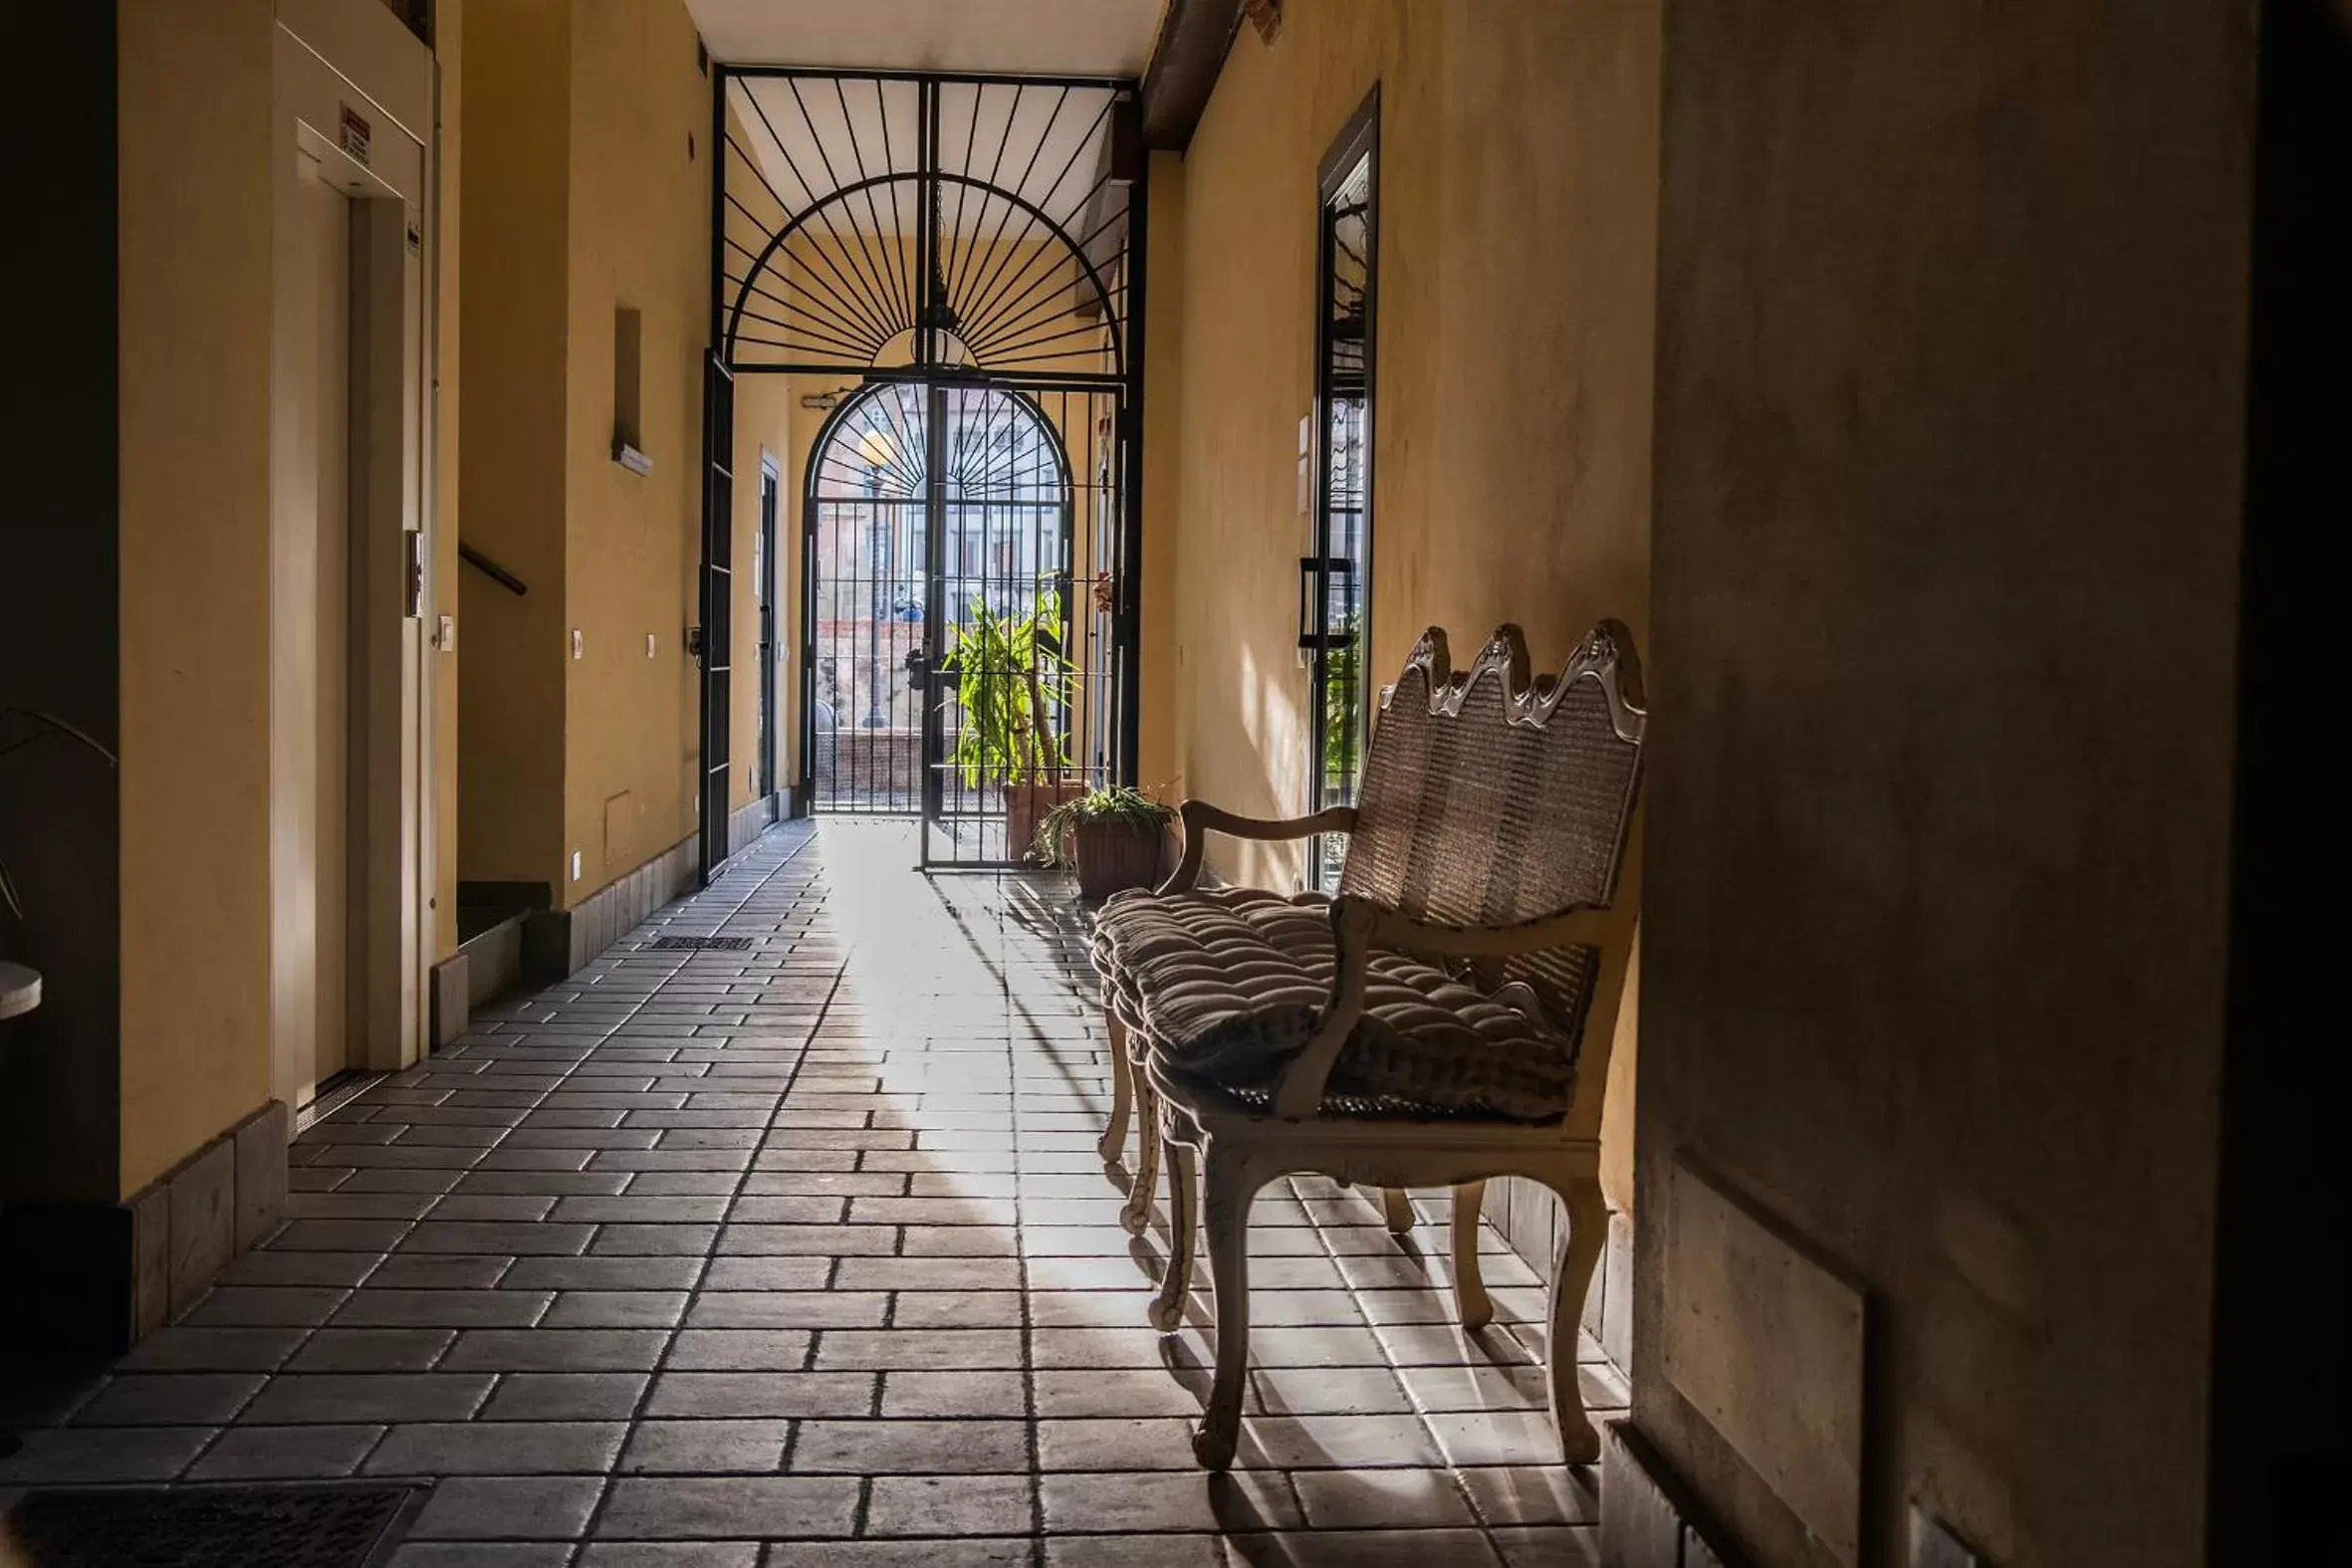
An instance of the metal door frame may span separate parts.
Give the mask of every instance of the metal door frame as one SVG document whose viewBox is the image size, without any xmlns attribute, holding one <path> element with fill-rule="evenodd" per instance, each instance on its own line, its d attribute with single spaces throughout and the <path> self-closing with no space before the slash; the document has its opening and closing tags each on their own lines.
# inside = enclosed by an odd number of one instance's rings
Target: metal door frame
<svg viewBox="0 0 2352 1568">
<path fill-rule="evenodd" d="M 728 374 L 787 373 L 925 384 L 933 462 L 926 512 L 927 638 L 943 629 L 944 475 L 937 460 L 947 391 L 964 384 L 1030 394 L 1055 391 L 1115 393 L 1116 539 L 1109 556 L 1107 703 L 1111 705 L 1109 783 L 1135 781 L 1138 711 L 1145 279 L 1148 191 L 1133 79 L 1080 76 L 1027 76 L 713 64 L 710 334 L 713 365 Z M 717 626 L 707 602 L 711 575 L 726 568 L 719 479 L 732 444 L 732 396 L 726 434 L 706 433 L 714 480 L 705 502 L 705 628 Z M 815 509 L 803 526 L 802 728 L 815 723 Z M 1096 115 L 1042 195 L 1031 177 L 1072 98 Z M 704 658 L 705 757 L 724 767 L 725 721 L 714 723 L 710 686 L 727 684 L 726 648 Z M 992 163 L 981 172 L 983 106 L 1012 95 Z M 943 117 L 968 111 L 960 169 L 942 157 Z M 783 191 L 747 140 L 775 150 L 790 164 L 798 200 Z M 1108 338 L 1101 368 L 1072 366 L 1092 350 L 1050 345 L 1088 333 Z M 1026 107 L 1052 108 L 1026 158 L 1014 143 Z M 923 791 L 927 862 L 940 785 L 931 768 Z M 1092 184 L 1064 185 L 1082 147 L 1098 153 Z M 926 762 L 941 752 L 937 704 L 924 703 Z M 1066 287 L 1078 303 L 1035 326 L 1038 290 L 1050 306 Z M 893 110 L 912 94 L 913 120 L 892 137 Z M 912 270 L 903 272 L 908 189 L 912 187 Z M 904 342 L 906 361 L 884 362 L 883 345 Z M 993 203 L 998 210 L 985 259 L 977 260 Z M 860 138 L 861 124 L 881 126 L 879 146 Z M 787 96 L 808 136 L 783 119 Z M 1098 325 L 1035 336 L 1073 319 Z M 804 776 L 814 785 L 814 753 L 804 747 Z M 1042 255 L 1048 274 L 1024 285 Z M 1010 223 L 1014 248 L 996 258 Z M 965 202 L 979 215 L 967 232 Z M 1074 191 L 1076 207 L 1055 211 Z"/>
<path fill-rule="evenodd" d="M 706 354 L 704 439 L 705 483 L 701 569 L 698 574 L 700 680 L 698 821 L 701 854 L 698 884 L 706 888 L 730 855 L 731 707 L 734 376 L 719 353 Z"/>
<path fill-rule="evenodd" d="M 1329 789 L 1324 772 L 1331 657 L 1347 640 L 1330 622 L 1330 588 L 1336 571 L 1351 571 L 1357 579 L 1360 608 L 1355 632 L 1357 759 L 1358 772 L 1371 716 L 1368 665 L 1373 619 L 1372 579 L 1375 477 L 1376 341 L 1379 224 L 1379 89 L 1376 83 L 1335 138 L 1318 166 L 1313 387 L 1315 391 L 1310 551 L 1301 558 L 1301 649 L 1306 652 L 1309 674 L 1308 812 L 1351 802 L 1354 791 Z M 1335 552 L 1331 529 L 1331 303 L 1325 291 L 1334 269 L 1334 238 L 1327 212 L 1358 162 L 1367 160 L 1363 348 L 1363 465 L 1360 550 L 1353 560 Z M 1317 839 L 1306 857 L 1308 886 L 1322 885 L 1323 840 Z"/>
<path fill-rule="evenodd" d="M 937 640 L 960 619 L 949 591 L 975 586 L 975 574 L 946 556 L 952 544 L 963 542 L 976 513 L 986 540 L 991 513 L 1030 514 L 1032 529 L 1049 530 L 1057 545 L 1053 557 L 1033 559 L 1037 585 L 1052 584 L 1061 608 L 1061 651 L 1095 638 L 1079 633 L 1079 495 L 1098 488 L 1079 478 L 1067 434 L 1069 399 L 1080 399 L 1090 425 L 1085 450 L 1095 452 L 1092 423 L 1105 399 L 1116 409 L 1116 389 L 1033 388 L 997 378 L 940 378 L 921 383 L 889 382 L 862 388 L 839 401 L 814 438 L 803 490 L 803 657 L 805 706 L 801 731 L 813 779 L 820 738 L 815 714 L 820 590 L 844 578 L 825 564 L 840 548 L 824 541 L 832 507 L 919 508 L 924 522 L 919 541 L 925 635 L 914 651 L 927 674 L 938 679 L 946 650 Z M 920 495 L 850 496 L 824 486 L 823 466 L 841 440 L 841 424 L 886 386 L 907 387 L 921 385 L 924 453 Z M 974 430 L 972 405 L 958 394 L 990 395 L 1015 408 L 1044 439 L 1052 471 L 1027 476 L 1050 495 L 1046 500 L 979 494 L 955 487 L 965 470 L 962 433 Z M 930 786 L 907 812 L 875 807 L 876 814 L 913 814 L 934 826 L 991 813 L 965 810 L 962 788 L 952 808 L 943 799 L 949 765 L 944 711 L 934 687 L 925 701 L 919 764 Z M 985 411 L 977 427 L 983 435 L 1012 427 Z M 1057 397 L 1065 400 L 1058 421 L 1045 400 Z M 985 592 L 993 574 L 983 564 L 976 583 Z M 933 865 L 979 863 L 957 858 Z M 1083 762 L 1072 764 L 1073 773 L 1089 772 Z M 1092 540 L 1092 518 L 1083 532 Z"/>
<path fill-rule="evenodd" d="M 761 460 L 755 592 L 760 619 L 757 684 L 759 798 L 779 795 L 779 686 L 776 678 L 778 560 L 782 492 L 780 464 L 772 454 L 763 451 Z"/>
</svg>

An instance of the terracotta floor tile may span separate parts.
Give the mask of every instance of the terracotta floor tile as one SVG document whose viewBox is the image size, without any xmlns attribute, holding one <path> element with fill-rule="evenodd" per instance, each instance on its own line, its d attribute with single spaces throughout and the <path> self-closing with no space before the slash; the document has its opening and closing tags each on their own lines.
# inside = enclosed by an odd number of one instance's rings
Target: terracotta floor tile
<svg viewBox="0 0 2352 1568">
<path fill-rule="evenodd" d="M 375 1086 L 293 1147 L 291 1219 L 179 1322 L 38 1413 L 0 1482 L 213 1480 L 422 1474 L 438 1483 L 391 1568 L 1236 1568 L 1257 1564 L 1512 1568 L 1595 1562 L 1596 1475 L 1558 1465 L 1541 1354 L 1544 1282 L 1490 1234 L 1481 1258 L 1499 1321 L 1466 1337 L 1450 1287 L 1444 1193 L 1414 1194 L 1418 1224 L 1402 1242 L 1387 1232 L 1371 1196 L 1307 1176 L 1269 1185 L 1253 1208 L 1251 1369 L 1235 1470 L 1204 1473 L 1191 1455 L 1215 1347 L 1213 1282 L 1202 1267 L 1181 1333 L 1162 1337 L 1145 1316 L 1169 1248 L 1163 1196 L 1142 1238 L 1117 1224 L 1125 1195 L 1096 1154 L 1111 1060 L 1081 919 L 1062 888 L 1024 877 L 916 875 L 911 823 L 781 825 L 737 857 L 707 893 L 670 905 L 568 981 L 481 1007 L 460 1042 Z M 1624 1381 L 1580 1335 L 1578 1382 L 1595 1410 L 1623 1403 Z M 745 935 L 750 950 L 687 955 L 648 948 L 662 933 Z"/>
</svg>

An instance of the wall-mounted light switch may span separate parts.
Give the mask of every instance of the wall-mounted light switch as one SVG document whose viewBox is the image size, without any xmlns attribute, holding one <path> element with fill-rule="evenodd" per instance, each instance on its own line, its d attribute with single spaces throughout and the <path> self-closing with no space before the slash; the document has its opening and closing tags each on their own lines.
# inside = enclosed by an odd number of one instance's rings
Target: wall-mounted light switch
<svg viewBox="0 0 2352 1568">
<path fill-rule="evenodd" d="M 571 879 L 576 882 L 582 879 L 583 873 L 583 852 L 577 849 L 571 853 L 570 862 Z"/>
<path fill-rule="evenodd" d="M 455 633 L 455 624 L 454 615 L 442 614 L 437 617 L 437 644 L 444 653 L 454 651 Z"/>
<path fill-rule="evenodd" d="M 573 659 L 578 660 L 585 659 L 585 630 L 576 628 L 571 632 L 572 654 Z"/>
<path fill-rule="evenodd" d="M 648 658 L 656 657 L 656 635 L 649 631 L 645 636 L 645 653 Z"/>
</svg>

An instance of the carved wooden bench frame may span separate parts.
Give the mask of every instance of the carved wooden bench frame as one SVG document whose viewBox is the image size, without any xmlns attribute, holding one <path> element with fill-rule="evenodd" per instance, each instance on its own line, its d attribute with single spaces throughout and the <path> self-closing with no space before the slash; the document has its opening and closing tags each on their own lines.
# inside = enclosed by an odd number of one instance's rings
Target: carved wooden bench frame
<svg viewBox="0 0 2352 1568">
<path fill-rule="evenodd" d="M 1482 679 L 1502 679 L 1506 722 L 1541 727 L 1574 682 L 1596 682 L 1617 740 L 1635 749 L 1609 902 L 1501 926 L 1432 925 L 1343 892 L 1329 906 L 1336 958 L 1331 993 L 1312 1037 L 1281 1074 L 1270 1112 L 1235 1106 L 1167 1068 L 1106 1005 L 1114 1070 L 1114 1108 L 1099 1147 L 1106 1164 L 1119 1159 L 1130 1113 L 1143 1131 L 1123 1223 L 1132 1234 L 1146 1228 L 1163 1157 L 1168 1168 L 1171 1255 L 1149 1317 L 1163 1333 L 1179 1327 L 1189 1289 L 1197 1225 L 1208 1230 L 1217 1332 L 1215 1385 L 1193 1445 L 1200 1463 L 1219 1470 L 1230 1464 L 1237 1442 L 1248 1346 L 1247 1212 L 1261 1188 L 1284 1175 L 1310 1173 L 1381 1190 L 1388 1229 L 1401 1235 L 1411 1225 L 1409 1188 L 1452 1188 L 1451 1252 L 1461 1321 L 1474 1330 L 1493 1318 L 1478 1262 L 1478 1229 L 1485 1182 L 1507 1174 L 1535 1180 L 1564 1204 L 1570 1229 L 1551 1282 L 1547 1345 L 1550 1400 L 1565 1458 L 1574 1463 L 1598 1459 L 1598 1437 L 1583 1409 L 1574 1353 L 1580 1313 L 1604 1239 L 1606 1213 L 1597 1178 L 1602 1102 L 1638 905 L 1638 757 L 1647 722 L 1630 635 L 1610 621 L 1588 634 L 1556 681 L 1529 682 L 1526 646 L 1517 627 L 1501 627 L 1467 673 L 1452 673 L 1442 631 L 1425 634 L 1406 670 L 1427 676 L 1432 716 L 1456 717 L 1469 690 Z M 1321 1115 L 1328 1078 L 1361 1014 L 1371 954 L 1388 948 L 1439 961 L 1489 960 L 1571 947 L 1593 954 L 1571 1102 L 1560 1121 L 1540 1125 L 1456 1118 L 1396 1119 Z M 1271 842 L 1357 828 L 1356 807 L 1338 807 L 1291 819 L 1250 818 L 1192 799 L 1183 803 L 1184 857 L 1154 896 L 1184 896 L 1196 888 L 1209 832 Z M 1397 695 L 1394 685 L 1381 693 L 1384 713 Z"/>
</svg>

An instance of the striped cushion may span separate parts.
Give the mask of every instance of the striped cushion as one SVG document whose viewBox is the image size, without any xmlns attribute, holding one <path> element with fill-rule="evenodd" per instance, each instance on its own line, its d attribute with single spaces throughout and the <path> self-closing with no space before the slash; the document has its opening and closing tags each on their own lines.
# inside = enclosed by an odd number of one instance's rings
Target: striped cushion
<svg viewBox="0 0 2352 1568">
<path fill-rule="evenodd" d="M 1331 984 L 1335 954 L 1326 899 L 1311 894 L 1289 898 L 1257 889 L 1222 888 L 1165 896 L 1138 891 L 1112 898 L 1097 917 L 1092 954 L 1105 983 L 1105 1001 L 1171 1071 L 1259 1102 L 1314 1032 Z M 1363 1014 L 1341 1052 L 1327 1087 L 1323 1114 L 1441 1115 L 1542 1121 L 1563 1115 L 1573 1088 L 1570 1041 L 1543 1021 L 1527 987 L 1509 986 L 1490 997 L 1424 960 L 1384 950 L 1373 955 Z"/>
</svg>

